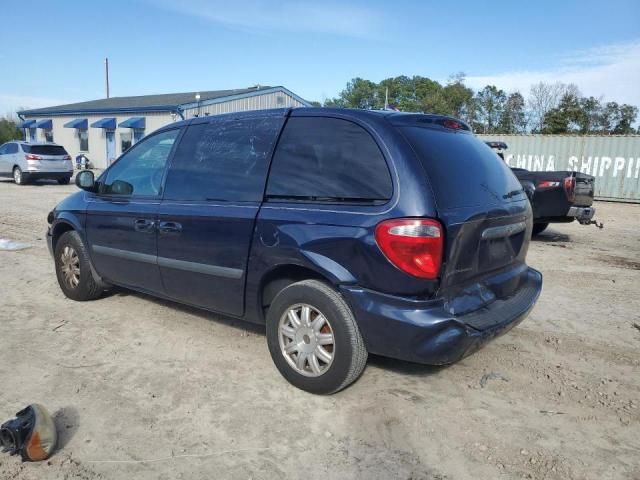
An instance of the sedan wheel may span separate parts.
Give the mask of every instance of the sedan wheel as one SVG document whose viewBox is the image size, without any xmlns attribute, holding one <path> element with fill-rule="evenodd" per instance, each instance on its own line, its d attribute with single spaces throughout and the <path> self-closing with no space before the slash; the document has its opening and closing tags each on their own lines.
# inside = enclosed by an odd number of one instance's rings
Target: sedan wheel
<svg viewBox="0 0 640 480">
<path fill-rule="evenodd" d="M 23 181 L 22 172 L 20 168 L 19 167 L 15 167 L 13 171 L 13 177 L 14 181 L 17 185 L 21 185 Z"/>
<path fill-rule="evenodd" d="M 297 304 L 287 309 L 280 319 L 279 326 L 279 341 L 282 354 L 291 367 L 299 374 L 310 377 L 317 377 L 326 372 L 333 362 L 335 346 L 334 335 L 330 324 L 326 317 L 316 308 L 307 304 Z"/>
</svg>

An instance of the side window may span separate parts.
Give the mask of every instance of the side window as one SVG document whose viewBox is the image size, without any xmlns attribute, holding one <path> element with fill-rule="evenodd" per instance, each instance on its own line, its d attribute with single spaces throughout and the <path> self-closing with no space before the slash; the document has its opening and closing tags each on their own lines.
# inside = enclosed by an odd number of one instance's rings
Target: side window
<svg viewBox="0 0 640 480">
<path fill-rule="evenodd" d="M 178 145 L 167 176 L 164 198 L 177 200 L 212 201 L 262 201 L 268 166 L 269 156 L 283 121 L 282 116 L 265 116 L 257 118 L 213 119 L 209 123 L 193 125 L 189 127 Z"/>
<path fill-rule="evenodd" d="M 18 145 L 15 143 L 11 143 L 7 145 L 4 153 L 9 154 L 19 153 L 18 152 Z"/>
<path fill-rule="evenodd" d="M 180 129 L 173 129 L 149 137 L 124 154 L 107 172 L 104 180 L 100 188 L 100 193 L 114 195 L 159 196 L 164 169 L 174 143 L 179 133 Z"/>
<path fill-rule="evenodd" d="M 8 153 L 6 150 L 8 146 L 8 144 L 5 144 L 0 146 L 0 155 Z"/>
<path fill-rule="evenodd" d="M 392 195 L 392 181 L 387 164 L 378 146 L 369 133 L 353 122 L 333 118 L 311 117 L 295 117 L 289 119 L 282 135 L 273 159 L 266 195 L 274 199 L 283 199 L 298 198 L 304 200 L 329 201 L 388 200 Z"/>
</svg>

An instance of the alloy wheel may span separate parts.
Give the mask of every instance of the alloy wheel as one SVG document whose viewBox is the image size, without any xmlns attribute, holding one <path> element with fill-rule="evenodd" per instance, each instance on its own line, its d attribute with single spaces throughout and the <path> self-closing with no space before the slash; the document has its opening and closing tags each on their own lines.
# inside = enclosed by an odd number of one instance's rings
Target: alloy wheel
<svg viewBox="0 0 640 480">
<path fill-rule="evenodd" d="M 73 247 L 66 245 L 63 250 L 60 256 L 61 266 L 61 270 L 65 283 L 69 288 L 74 289 L 77 287 L 80 281 L 80 261 L 77 253 Z"/>
<path fill-rule="evenodd" d="M 281 317 L 278 328 L 278 338 L 282 354 L 291 367 L 299 374 L 309 377 L 317 377 L 323 375 L 330 367 L 335 356 L 335 342 L 333 330 L 327 318 L 316 308 L 308 304 L 295 304 L 288 308 Z"/>
</svg>

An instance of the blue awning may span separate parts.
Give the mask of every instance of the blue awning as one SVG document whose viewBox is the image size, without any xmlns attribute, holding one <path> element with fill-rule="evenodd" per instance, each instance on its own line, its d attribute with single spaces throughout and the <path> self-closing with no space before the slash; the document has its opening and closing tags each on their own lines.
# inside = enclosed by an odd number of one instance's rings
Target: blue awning
<svg viewBox="0 0 640 480">
<path fill-rule="evenodd" d="M 36 122 L 36 120 L 26 120 L 17 125 L 17 128 L 33 128 Z"/>
<path fill-rule="evenodd" d="M 42 119 L 44 120 L 40 120 L 35 123 L 35 128 L 45 129 L 48 130 L 52 129 L 52 120 L 50 119 Z"/>
<path fill-rule="evenodd" d="M 73 128 L 77 129 L 86 130 L 88 127 L 88 120 L 85 118 L 78 118 L 64 124 L 65 129 L 66 128 Z"/>
<path fill-rule="evenodd" d="M 106 117 L 91 124 L 92 129 L 93 128 L 114 129 L 116 128 L 116 118 L 114 117 Z"/>
<path fill-rule="evenodd" d="M 137 129 L 145 129 L 145 117 L 132 117 L 118 124 L 119 127 Z"/>
</svg>

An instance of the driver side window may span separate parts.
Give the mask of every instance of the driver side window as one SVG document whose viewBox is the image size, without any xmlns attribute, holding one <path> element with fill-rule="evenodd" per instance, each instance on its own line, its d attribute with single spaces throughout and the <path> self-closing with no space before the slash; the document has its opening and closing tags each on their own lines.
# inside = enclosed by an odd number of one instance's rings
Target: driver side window
<svg viewBox="0 0 640 480">
<path fill-rule="evenodd" d="M 167 160 L 180 129 L 173 129 L 151 136 L 135 145 L 120 158 L 108 171 L 100 188 L 100 194 L 116 195 L 158 196 L 160 192 L 161 181 Z"/>
</svg>

